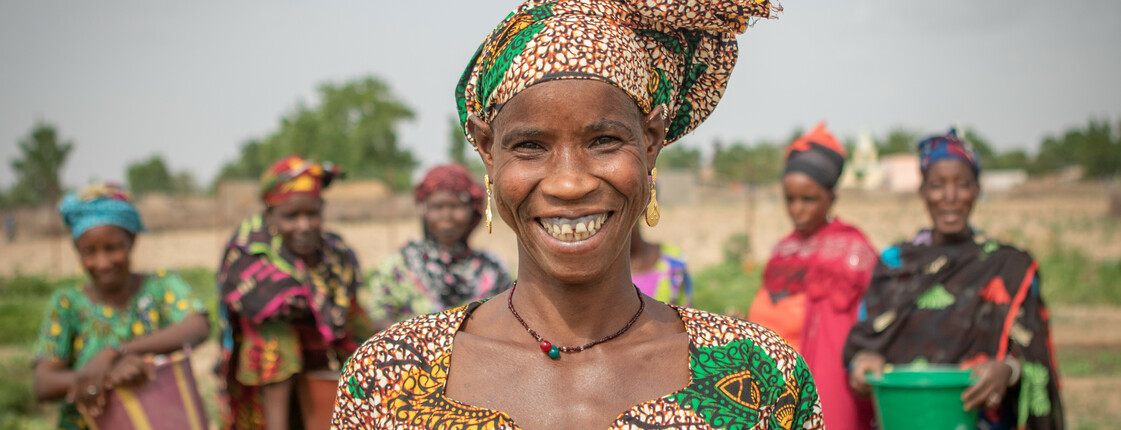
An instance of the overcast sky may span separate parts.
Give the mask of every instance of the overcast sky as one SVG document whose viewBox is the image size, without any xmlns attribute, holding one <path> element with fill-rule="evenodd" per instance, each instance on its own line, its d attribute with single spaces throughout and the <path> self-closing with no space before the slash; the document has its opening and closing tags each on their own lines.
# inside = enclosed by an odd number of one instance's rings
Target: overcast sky
<svg viewBox="0 0 1121 430">
<path fill-rule="evenodd" d="M 53 124 L 76 146 L 64 170 L 64 184 L 75 187 L 93 179 L 123 179 L 126 164 L 161 153 L 174 171 L 188 169 L 207 184 L 222 164 L 236 158 L 240 143 L 275 130 L 279 118 L 301 101 L 312 104 L 316 85 L 374 74 L 386 80 L 418 116 L 399 130 L 403 141 L 427 166 L 445 160 L 447 120 L 454 112 L 452 89 L 480 39 L 517 4 L 509 0 L 441 1 L 198 1 L 182 3 L 104 0 L 80 2 L 4 0 L 0 8 L 0 186 L 14 183 L 10 161 L 18 155 L 17 144 L 40 119 Z M 897 124 L 925 132 L 941 132 L 951 123 L 974 127 L 1000 148 L 1034 148 L 1044 136 L 1084 124 L 1090 116 L 1121 120 L 1121 0 L 1016 1 L 787 0 L 781 19 L 761 22 L 740 37 L 741 56 L 724 99 L 711 118 L 682 144 L 707 147 L 713 139 L 733 140 L 784 139 L 793 128 L 825 120 L 838 135 L 854 136 L 863 128 L 879 135 Z"/>
</svg>

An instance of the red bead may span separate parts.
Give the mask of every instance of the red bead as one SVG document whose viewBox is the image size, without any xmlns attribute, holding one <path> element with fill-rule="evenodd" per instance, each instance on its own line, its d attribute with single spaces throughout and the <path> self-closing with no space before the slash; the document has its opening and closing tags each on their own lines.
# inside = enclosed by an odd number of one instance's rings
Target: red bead
<svg viewBox="0 0 1121 430">
<path fill-rule="evenodd" d="M 540 344 L 540 347 L 542 351 L 547 353 L 552 347 L 551 343 L 550 342 L 546 340 L 542 340 Z"/>
</svg>

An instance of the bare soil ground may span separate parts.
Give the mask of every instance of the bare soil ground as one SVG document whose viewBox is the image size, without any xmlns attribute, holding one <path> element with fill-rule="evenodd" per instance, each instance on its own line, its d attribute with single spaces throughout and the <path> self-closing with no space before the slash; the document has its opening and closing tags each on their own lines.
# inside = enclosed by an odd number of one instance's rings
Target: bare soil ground
<svg viewBox="0 0 1121 430">
<path fill-rule="evenodd" d="M 973 223 L 989 235 L 1040 254 L 1056 246 L 1075 249 L 1094 260 L 1121 258 L 1121 219 L 1107 217 L 1108 193 L 1104 185 L 1084 184 L 1065 187 L 985 195 L 974 211 Z M 700 204 L 663 207 L 661 224 L 654 228 L 644 228 L 644 235 L 655 240 L 675 243 L 684 250 L 693 268 L 704 268 L 723 260 L 723 247 L 731 236 L 749 233 L 751 258 L 762 261 L 767 258 L 771 246 L 791 231 L 791 225 L 785 213 L 780 190 L 771 185 L 748 192 L 721 191 L 709 194 Z M 834 213 L 841 219 L 860 227 L 878 248 L 906 238 L 929 223 L 924 209 L 915 194 L 841 190 Z M 216 267 L 224 244 L 234 229 L 230 228 L 167 230 L 142 234 L 132 258 L 138 270 L 154 270 L 159 268 Z M 68 236 L 18 238 L 14 243 L 0 243 L 0 277 L 18 273 L 63 276 L 81 272 Z M 368 270 L 407 241 L 420 235 L 420 221 L 413 219 L 329 223 L 328 228 L 340 233 L 355 250 L 363 267 Z M 472 240 L 472 246 L 494 252 L 512 268 L 517 259 L 516 239 L 509 227 L 496 218 L 493 235 L 477 229 Z"/>
</svg>

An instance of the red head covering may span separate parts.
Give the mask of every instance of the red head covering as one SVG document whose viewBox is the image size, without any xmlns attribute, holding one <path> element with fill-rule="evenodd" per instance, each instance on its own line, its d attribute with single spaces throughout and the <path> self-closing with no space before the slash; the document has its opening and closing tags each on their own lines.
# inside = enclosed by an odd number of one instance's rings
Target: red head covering
<svg viewBox="0 0 1121 430">
<path fill-rule="evenodd" d="M 262 200 L 270 207 L 280 203 L 295 194 L 307 194 L 319 197 L 323 191 L 340 172 L 339 168 L 330 162 L 326 162 L 322 164 L 311 162 L 297 155 L 291 155 L 277 161 L 264 172 L 261 177 L 262 188 L 261 193 Z"/>
<path fill-rule="evenodd" d="M 473 231 L 481 218 L 485 196 L 484 187 L 474 181 L 470 172 L 460 164 L 450 164 L 435 167 L 428 171 L 423 179 L 415 188 L 415 200 L 419 203 L 423 202 L 433 193 L 437 191 L 449 191 L 455 194 L 465 203 L 470 203 L 475 215 L 468 231 Z"/>
</svg>

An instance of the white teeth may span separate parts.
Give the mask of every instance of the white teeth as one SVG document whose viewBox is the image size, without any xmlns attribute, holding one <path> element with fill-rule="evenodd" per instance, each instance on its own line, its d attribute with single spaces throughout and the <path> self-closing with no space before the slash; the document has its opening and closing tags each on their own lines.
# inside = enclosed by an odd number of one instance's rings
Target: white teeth
<svg viewBox="0 0 1121 430">
<path fill-rule="evenodd" d="M 598 214 L 572 219 L 556 217 L 552 218 L 543 218 L 539 221 L 543 228 L 554 237 L 563 241 L 570 242 L 583 240 L 592 236 L 602 229 L 603 224 L 606 220 L 607 214 Z"/>
</svg>

